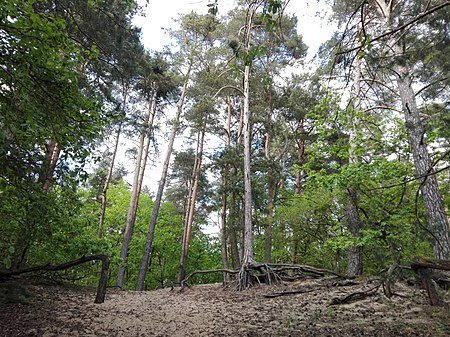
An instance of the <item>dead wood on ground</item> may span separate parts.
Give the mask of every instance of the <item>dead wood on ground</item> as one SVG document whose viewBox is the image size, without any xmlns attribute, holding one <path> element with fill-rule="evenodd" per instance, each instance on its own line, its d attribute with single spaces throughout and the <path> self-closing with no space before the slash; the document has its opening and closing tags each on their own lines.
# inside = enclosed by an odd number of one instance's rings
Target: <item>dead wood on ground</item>
<svg viewBox="0 0 450 337">
<path fill-rule="evenodd" d="M 427 291 L 430 305 L 435 306 L 448 306 L 440 292 L 439 285 L 443 287 L 450 287 L 450 278 L 448 272 L 442 272 L 438 270 L 450 271 L 450 260 L 424 259 L 418 259 L 411 264 L 411 269 L 415 271 L 421 281 L 423 288 Z"/>
<path fill-rule="evenodd" d="M 360 300 L 373 295 L 376 294 L 377 290 L 380 288 L 381 284 L 376 285 L 376 286 L 365 291 L 360 291 L 349 294 L 342 298 L 338 298 L 338 297 L 333 298 L 330 304 L 330 305 L 334 305 L 347 304 L 355 301 Z"/>
<path fill-rule="evenodd" d="M 13 276 L 17 276 L 22 274 L 34 272 L 39 271 L 59 271 L 71 268 L 78 265 L 91 261 L 102 261 L 102 268 L 96 296 L 94 303 L 103 303 L 105 297 L 108 278 L 108 272 L 109 268 L 110 260 L 109 256 L 104 254 L 93 254 L 95 255 L 83 256 L 81 258 L 57 265 L 50 265 L 50 264 L 21 269 L 9 271 L 0 272 L 0 280 L 9 278 Z"/>
<path fill-rule="evenodd" d="M 195 275 L 197 274 L 201 274 L 218 273 L 218 272 L 225 273 L 235 274 L 239 271 L 235 270 L 227 269 L 222 268 L 220 269 L 201 270 L 197 270 L 190 273 L 185 279 L 181 281 L 180 288 L 180 290 L 183 290 L 186 285 L 186 282 Z"/>
</svg>

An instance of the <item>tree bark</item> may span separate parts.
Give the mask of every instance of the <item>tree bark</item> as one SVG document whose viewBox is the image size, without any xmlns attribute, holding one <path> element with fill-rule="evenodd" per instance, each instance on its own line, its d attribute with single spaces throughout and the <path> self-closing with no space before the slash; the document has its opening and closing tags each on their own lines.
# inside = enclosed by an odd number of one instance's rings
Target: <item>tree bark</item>
<svg viewBox="0 0 450 337">
<path fill-rule="evenodd" d="M 188 68 L 185 81 L 183 85 L 175 119 L 171 132 L 162 171 L 157 193 L 154 203 L 148 231 L 144 248 L 143 256 L 141 262 L 136 287 L 136 291 L 142 291 L 145 286 L 145 279 L 150 260 L 150 256 L 157 220 L 167 178 L 171 156 L 172 156 L 173 148 L 177 132 L 178 132 L 180 118 L 183 110 L 184 102 L 189 79 L 189 75 L 192 67 L 192 61 Z"/>
<path fill-rule="evenodd" d="M 272 96 L 273 95 L 269 94 L 268 105 L 269 105 L 266 123 L 265 155 L 268 169 L 266 179 L 267 183 L 268 195 L 266 210 L 265 239 L 264 256 L 264 260 L 267 264 L 271 262 L 272 240 L 273 213 L 275 189 L 274 184 L 274 174 L 272 165 L 271 150 L 271 139 L 273 104 L 272 100 Z"/>
<path fill-rule="evenodd" d="M 411 86 L 412 82 L 409 69 L 405 66 L 398 65 L 396 68 L 397 80 L 404 112 L 406 129 L 408 133 L 416 173 L 419 179 L 422 198 L 424 204 L 425 214 L 429 230 L 432 236 L 432 241 L 434 256 L 438 259 L 446 259 L 450 258 L 450 236 L 448 219 L 445 212 L 445 207 L 433 166 L 429 155 L 426 142 L 424 138 L 425 133 L 418 109 L 417 109 L 414 92 Z"/>
<path fill-rule="evenodd" d="M 101 197 L 101 212 L 99 220 L 98 238 L 102 238 L 103 234 L 104 224 L 106 211 L 107 201 L 107 193 L 112 176 L 115 163 L 115 159 L 118 151 L 120 135 L 122 130 L 122 120 L 118 127 L 113 152 L 105 181 L 103 185 Z M 122 113 L 125 114 L 125 109 L 127 101 L 127 97 L 128 89 L 127 85 L 124 85 L 123 90 L 123 98 Z"/>
<path fill-rule="evenodd" d="M 250 90 L 249 86 L 250 72 L 250 66 L 246 64 L 244 72 L 244 108 L 243 119 L 244 141 L 244 242 L 244 246 L 243 248 L 244 252 L 241 267 L 253 262 L 253 237 L 252 214 L 252 210 L 253 204 L 252 200 L 251 167 L 250 161 L 251 155 L 251 128 L 250 119 L 249 100 Z M 247 25 L 251 25 L 251 21 Z"/>
<path fill-rule="evenodd" d="M 192 192 L 190 196 L 189 205 L 187 216 L 185 222 L 185 226 L 183 236 L 183 241 L 181 254 L 180 258 L 179 275 L 178 280 L 180 284 L 186 275 L 186 269 L 188 258 L 189 247 L 191 239 L 192 233 L 193 222 L 195 211 L 195 206 L 198 192 L 200 175 L 201 170 L 201 166 L 203 154 L 203 149 L 207 116 L 206 115 L 203 127 L 198 136 L 196 156 L 193 173 L 194 182 L 193 183 Z"/>
<path fill-rule="evenodd" d="M 98 237 L 100 240 L 103 236 L 105 216 L 106 212 L 107 200 L 107 193 L 112 176 L 119 144 L 119 140 L 122 128 L 122 123 L 120 123 L 117 130 L 114 148 L 109 166 L 107 175 L 104 182 L 101 195 L 101 212 L 99 220 Z"/>
<path fill-rule="evenodd" d="M 407 63 L 403 46 L 404 36 L 400 38 L 393 35 L 388 42 L 388 49 L 394 61 L 393 68 L 402 104 L 402 108 L 405 119 L 405 124 L 408 135 L 416 173 L 420 183 L 420 190 L 424 206 L 428 230 L 432 237 L 432 243 L 434 255 L 437 259 L 448 259 L 450 256 L 450 232 L 448 219 L 446 215 L 445 208 L 442 196 L 440 192 L 438 183 L 428 150 L 426 141 L 424 128 L 417 105 L 415 94 L 412 85 L 413 82 L 410 67 Z M 392 7 L 384 0 L 374 0 L 384 28 L 392 30 L 391 18 L 391 14 Z"/>
<path fill-rule="evenodd" d="M 146 163 L 150 141 L 150 137 L 147 137 L 147 132 L 152 126 L 154 115 L 156 111 L 156 97 L 157 91 L 154 83 L 153 94 L 150 100 L 148 112 L 145 118 L 141 131 L 139 143 L 139 149 L 137 158 L 133 184 L 132 194 L 130 200 L 122 246 L 120 257 L 122 264 L 119 266 L 117 275 L 116 286 L 121 289 L 123 286 L 127 261 L 129 245 L 130 244 L 134 228 L 138 205 Z M 144 147 L 144 143 L 146 138 L 147 138 L 147 142 Z"/>
<path fill-rule="evenodd" d="M 352 188 L 348 188 L 347 191 L 348 198 L 348 202 L 346 210 L 347 214 L 347 222 L 349 231 L 352 237 L 358 239 L 360 236 L 360 231 L 362 227 L 357 207 L 357 196 L 356 191 Z M 348 276 L 352 276 L 361 275 L 363 272 L 363 260 L 362 247 L 357 245 L 351 246 L 348 250 L 348 259 L 347 272 Z"/>
<path fill-rule="evenodd" d="M 358 119 L 355 115 L 361 108 L 361 102 L 360 98 L 361 92 L 360 82 L 362 69 L 362 59 L 357 56 L 355 63 L 355 70 L 353 82 L 352 99 L 351 105 L 353 109 L 351 118 L 349 136 L 349 165 L 357 165 L 359 162 L 359 158 L 357 154 L 357 141 Z M 362 228 L 362 224 L 358 210 L 358 193 L 353 187 L 349 186 L 347 189 L 347 203 L 346 208 L 348 229 L 352 237 L 357 240 L 360 236 L 360 232 Z M 347 274 L 350 276 L 362 275 L 363 271 L 363 251 L 361 245 L 350 246 L 348 250 L 348 257 Z"/>
<path fill-rule="evenodd" d="M 220 233 L 221 245 L 222 265 L 224 270 L 228 268 L 228 258 L 227 235 L 227 222 L 228 200 L 228 186 L 229 164 L 225 162 L 223 170 L 223 177 L 222 188 L 223 188 L 221 216 L 221 228 Z M 229 96 L 227 98 L 227 129 L 226 150 L 229 154 L 231 147 L 231 100 Z M 227 283 L 229 280 L 229 274 L 225 271 L 224 271 L 223 276 L 224 283 Z"/>
<path fill-rule="evenodd" d="M 42 184 L 42 188 L 45 192 L 49 190 L 53 181 L 53 176 L 61 150 L 60 145 L 54 140 L 49 140 L 45 145 L 45 153 L 42 173 L 39 178 L 39 180 Z"/>
<path fill-rule="evenodd" d="M 240 262 L 241 258 L 239 253 L 237 227 L 238 221 L 238 217 L 236 209 L 236 193 L 234 190 L 231 192 L 230 201 L 229 214 L 228 229 L 230 245 L 231 256 L 232 260 L 232 266 L 235 270 L 240 267 Z M 237 170 L 234 166 L 231 172 L 236 172 Z"/>
<path fill-rule="evenodd" d="M 295 192 L 296 194 L 300 194 L 302 190 L 302 172 L 301 168 L 303 164 L 305 161 L 305 140 L 303 139 L 296 139 L 297 149 L 297 159 L 299 167 L 299 168 L 296 173 L 296 177 Z M 302 122 L 300 129 L 301 134 L 304 135 L 305 133 L 304 127 Z"/>
</svg>

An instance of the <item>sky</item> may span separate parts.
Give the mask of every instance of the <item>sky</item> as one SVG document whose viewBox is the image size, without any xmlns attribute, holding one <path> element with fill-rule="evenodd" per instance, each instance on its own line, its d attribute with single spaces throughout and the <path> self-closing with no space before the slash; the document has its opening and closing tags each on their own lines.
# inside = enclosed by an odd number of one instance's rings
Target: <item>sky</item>
<svg viewBox="0 0 450 337">
<path fill-rule="evenodd" d="M 145 11 L 145 17 L 139 17 L 134 20 L 134 24 L 142 28 L 142 39 L 146 48 L 157 51 L 161 51 L 165 45 L 168 45 L 170 41 L 168 37 L 164 32 L 162 28 L 171 28 L 175 27 L 174 20 L 180 14 L 186 14 L 193 11 L 203 14 L 207 12 L 207 4 L 211 1 L 205 0 L 148 0 L 147 5 L 145 0 L 139 0 Z M 329 11 L 323 1 L 319 2 L 316 0 L 290 0 L 285 11 L 296 15 L 298 19 L 298 33 L 302 35 L 305 43 L 309 46 L 309 58 L 311 58 L 317 51 L 321 43 L 325 42 L 329 38 L 333 32 L 333 25 L 330 25 L 327 19 L 325 18 Z M 235 4 L 235 0 L 219 0 L 219 15 L 225 15 L 227 11 L 233 8 Z"/>
</svg>

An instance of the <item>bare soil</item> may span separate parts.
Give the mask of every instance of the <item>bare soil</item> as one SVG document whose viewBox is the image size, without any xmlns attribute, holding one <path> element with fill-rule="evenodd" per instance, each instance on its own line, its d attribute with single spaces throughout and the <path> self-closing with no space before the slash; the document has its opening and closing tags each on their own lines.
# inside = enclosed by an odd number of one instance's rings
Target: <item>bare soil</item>
<svg viewBox="0 0 450 337">
<path fill-rule="evenodd" d="M 373 289 L 377 281 L 360 280 L 354 285 L 338 286 L 329 278 L 303 280 L 276 286 L 258 286 L 239 293 L 230 286 L 224 288 L 221 284 L 192 286 L 181 291 L 166 289 L 142 292 L 123 291 L 108 289 L 104 304 L 94 304 L 95 289 L 37 283 L 30 283 L 17 287 L 21 303 L 0 304 L 0 336 L 141 336 L 317 336 L 450 336 L 450 310 L 443 308 L 430 307 L 423 290 L 399 282 L 395 286 L 395 295 L 389 299 L 383 295 L 382 286 L 371 296 L 347 304 L 331 305 L 350 294 Z M 4 292 L 13 292 L 11 283 Z M 279 296 L 275 295 L 287 292 L 292 293 Z"/>
</svg>

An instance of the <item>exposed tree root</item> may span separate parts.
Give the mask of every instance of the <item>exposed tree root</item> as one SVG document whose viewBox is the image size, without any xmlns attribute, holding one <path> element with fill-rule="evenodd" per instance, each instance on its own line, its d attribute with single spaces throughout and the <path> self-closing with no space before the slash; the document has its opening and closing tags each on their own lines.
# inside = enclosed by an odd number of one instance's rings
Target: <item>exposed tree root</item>
<svg viewBox="0 0 450 337">
<path fill-rule="evenodd" d="M 278 284 L 282 282 L 281 276 L 273 270 L 271 269 L 270 264 L 250 262 L 242 266 L 239 271 L 236 278 L 236 289 L 239 291 L 247 289 L 251 287 L 256 284 L 264 283 L 270 285 Z"/>
<path fill-rule="evenodd" d="M 96 297 L 94 303 L 103 303 L 105 297 L 108 278 L 108 272 L 109 268 L 110 260 L 109 256 L 102 254 L 94 254 L 96 255 L 82 256 L 81 258 L 74 260 L 58 265 L 49 265 L 49 264 L 11 271 L 5 272 L 0 272 L 0 280 L 9 278 L 13 276 L 39 271 L 58 271 L 67 269 L 90 261 L 94 261 L 98 260 L 102 261 L 102 268 L 98 287 Z"/>
<path fill-rule="evenodd" d="M 306 277 L 304 276 L 323 277 L 328 274 L 341 278 L 345 278 L 344 276 L 331 270 L 313 267 L 308 265 L 286 264 L 258 263 L 251 261 L 244 264 L 238 269 L 235 270 L 227 269 L 197 270 L 189 274 L 180 284 L 182 290 L 186 285 L 188 280 L 197 274 L 218 273 L 224 273 L 235 274 L 235 285 L 237 290 L 239 291 L 247 289 L 257 284 L 262 284 L 273 285 L 282 283 L 284 281 L 293 281 Z"/>
<path fill-rule="evenodd" d="M 381 287 L 381 283 L 376 286 L 368 290 L 364 291 L 355 292 L 348 295 L 342 298 L 333 298 L 330 304 L 330 305 L 334 305 L 347 304 L 355 301 L 360 300 L 373 295 L 376 294 L 377 290 Z"/>
</svg>

